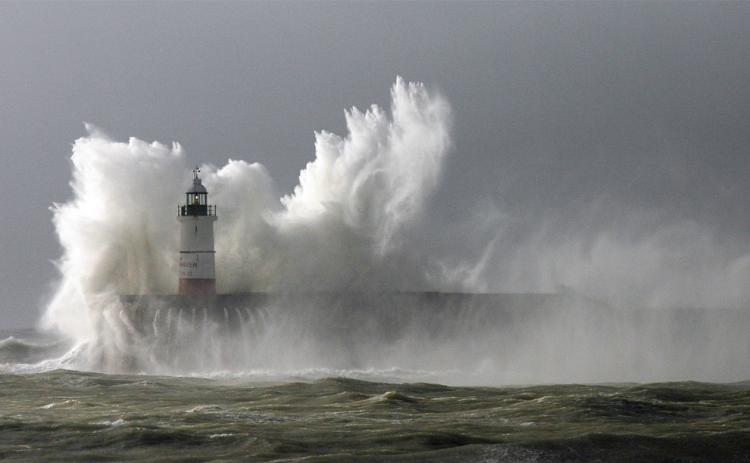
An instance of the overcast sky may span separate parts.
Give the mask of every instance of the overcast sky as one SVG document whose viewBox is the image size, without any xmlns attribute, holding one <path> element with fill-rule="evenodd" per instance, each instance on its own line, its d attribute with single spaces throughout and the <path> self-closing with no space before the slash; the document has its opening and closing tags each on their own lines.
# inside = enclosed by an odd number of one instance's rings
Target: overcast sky
<svg viewBox="0 0 750 463">
<path fill-rule="evenodd" d="M 313 131 L 323 129 L 345 135 L 343 108 L 388 105 L 388 92 L 397 74 L 441 90 L 455 110 L 454 149 L 432 214 L 435 221 L 461 221 L 477 203 L 493 202 L 502 212 L 532 221 L 542 218 L 558 222 L 562 230 L 575 226 L 582 208 L 605 204 L 594 220 L 603 225 L 635 210 L 651 214 L 655 225 L 689 220 L 715 230 L 717 238 L 748 252 L 750 223 L 750 3 L 589 3 L 271 3 L 0 3 L 0 178 L 4 195 L 0 239 L 0 328 L 32 326 L 56 273 L 52 262 L 60 253 L 48 211 L 50 203 L 69 199 L 70 144 L 84 134 L 83 121 L 92 122 L 120 140 L 132 136 L 151 141 L 180 141 L 191 160 L 222 165 L 229 156 L 264 163 L 284 193 L 292 190 L 300 169 L 313 158 Z"/>
</svg>

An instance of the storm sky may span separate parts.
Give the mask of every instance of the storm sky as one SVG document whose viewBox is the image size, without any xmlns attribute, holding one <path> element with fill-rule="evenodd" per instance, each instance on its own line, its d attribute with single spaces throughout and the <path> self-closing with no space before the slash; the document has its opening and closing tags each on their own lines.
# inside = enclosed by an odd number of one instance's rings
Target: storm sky
<svg viewBox="0 0 750 463">
<path fill-rule="evenodd" d="M 660 227 L 694 225 L 710 234 L 710 241 L 726 254 L 750 252 L 750 3 L 591 3 L 227 3 L 0 3 L 0 8 L 0 180 L 3 190 L 0 242 L 0 328 L 31 326 L 38 317 L 57 275 L 53 262 L 61 253 L 51 222 L 50 204 L 70 199 L 70 151 L 72 142 L 85 134 L 83 121 L 97 125 L 118 140 L 134 136 L 148 141 L 181 142 L 190 160 L 221 165 L 230 157 L 265 164 L 282 194 L 291 191 L 303 166 L 314 158 L 314 130 L 345 134 L 344 108 L 388 105 L 389 89 L 397 76 L 423 82 L 442 93 L 454 109 L 453 149 L 427 222 L 455 226 L 489 210 L 509 220 L 506 248 L 532 230 L 543 229 L 551 241 L 573 234 L 582 242 L 604 230 L 628 230 L 631 241 Z M 457 235 L 454 241 L 440 239 L 460 252 L 476 252 Z"/>
</svg>

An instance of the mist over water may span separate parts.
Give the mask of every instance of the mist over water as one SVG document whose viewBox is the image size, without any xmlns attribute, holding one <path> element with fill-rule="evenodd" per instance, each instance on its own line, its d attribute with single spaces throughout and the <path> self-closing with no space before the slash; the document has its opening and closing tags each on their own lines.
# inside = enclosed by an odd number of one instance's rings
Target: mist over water
<svg viewBox="0 0 750 463">
<path fill-rule="evenodd" d="M 451 144 L 451 107 L 443 96 L 423 85 L 398 79 L 392 88 L 390 110 L 373 106 L 363 112 L 353 108 L 345 113 L 348 134 L 316 133 L 315 157 L 300 173 L 299 186 L 282 196 L 263 165 L 230 159 L 224 167 L 201 165 L 201 175 L 220 219 L 215 223 L 217 288 L 219 293 L 324 291 L 370 293 L 367 310 L 351 313 L 333 303 L 278 304 L 223 314 L 213 321 L 201 311 L 159 305 L 150 316 L 148 336 L 138 332 L 119 294 L 173 295 L 177 289 L 178 226 L 174 216 L 191 176 L 181 145 L 113 140 L 91 124 L 72 147 L 72 200 L 52 206 L 53 220 L 64 251 L 58 263 L 61 280 L 40 324 L 70 340 L 71 348 L 59 361 L 39 364 L 38 369 L 61 367 L 112 372 L 214 375 L 246 375 L 264 378 L 334 375 L 457 383 L 690 380 L 726 381 L 750 377 L 750 344 L 744 335 L 750 326 L 747 310 L 750 257 L 714 242 L 710 228 L 694 223 L 648 229 L 631 210 L 632 220 L 557 235 L 553 223 L 520 233 L 514 218 L 487 206 L 470 223 L 440 224 L 425 222 L 431 200 L 440 183 L 449 154 L 460 158 L 460 148 Z M 416 304 L 396 305 L 377 294 L 397 291 L 555 291 L 561 284 L 580 294 L 530 308 L 511 307 L 504 311 L 470 305 L 432 311 Z M 229 332 L 223 324 L 231 319 L 240 325 Z M 424 240 L 425 229 L 440 240 Z M 685 312 L 679 307 L 710 308 Z M 444 249 L 434 243 L 456 243 Z"/>
</svg>

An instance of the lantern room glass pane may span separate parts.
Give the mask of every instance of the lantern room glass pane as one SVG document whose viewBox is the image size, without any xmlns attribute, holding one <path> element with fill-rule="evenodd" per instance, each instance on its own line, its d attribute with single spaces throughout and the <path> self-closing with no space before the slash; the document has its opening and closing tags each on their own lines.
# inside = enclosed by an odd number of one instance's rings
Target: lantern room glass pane
<svg viewBox="0 0 750 463">
<path fill-rule="evenodd" d="M 200 192 L 186 192 L 186 197 L 187 215 L 205 215 L 207 206 L 207 194 Z"/>
</svg>

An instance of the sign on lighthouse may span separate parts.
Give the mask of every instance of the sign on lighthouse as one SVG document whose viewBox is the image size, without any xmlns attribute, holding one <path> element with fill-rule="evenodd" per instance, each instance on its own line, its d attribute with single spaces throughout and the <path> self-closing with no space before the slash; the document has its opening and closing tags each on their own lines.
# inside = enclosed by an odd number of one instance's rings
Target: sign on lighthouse
<svg viewBox="0 0 750 463">
<path fill-rule="evenodd" d="M 179 280 L 179 294 L 186 295 L 212 295 L 216 294 L 215 275 L 215 256 L 213 230 L 213 224 L 217 219 L 215 206 L 207 205 L 207 190 L 202 184 L 199 174 L 200 170 L 197 166 L 193 171 L 194 177 L 192 186 L 186 193 L 186 203 L 178 207 L 178 218 L 181 228 L 180 254 L 179 267 L 180 271 Z"/>
</svg>

